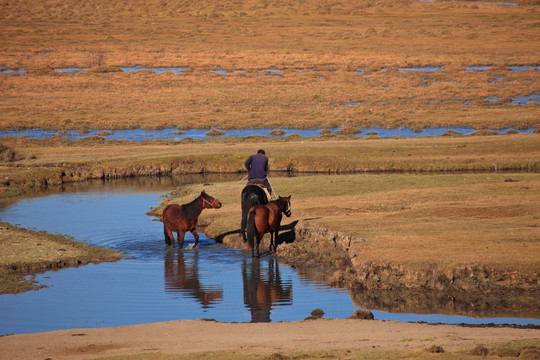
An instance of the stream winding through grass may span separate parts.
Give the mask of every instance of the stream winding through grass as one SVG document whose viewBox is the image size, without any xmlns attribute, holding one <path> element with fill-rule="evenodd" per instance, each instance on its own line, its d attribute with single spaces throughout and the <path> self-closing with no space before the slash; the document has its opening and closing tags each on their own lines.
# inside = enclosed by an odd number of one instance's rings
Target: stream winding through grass
<svg viewBox="0 0 540 360">
<path fill-rule="evenodd" d="M 202 234 L 199 249 L 186 248 L 193 240 L 190 236 L 186 237 L 186 246 L 181 250 L 168 248 L 163 241 L 162 224 L 145 214 L 149 207 L 159 203 L 160 197 L 180 184 L 227 180 L 223 177 L 214 178 L 191 176 L 183 178 L 151 178 L 104 182 L 99 181 L 70 185 L 45 194 L 0 202 L 0 220 L 31 229 L 68 234 L 93 245 L 108 247 L 126 252 L 126 258 L 116 263 L 102 263 L 45 272 L 36 276 L 40 283 L 50 287 L 20 294 L 0 296 L 0 335 L 48 331 L 75 328 L 108 327 L 183 319 L 210 318 L 225 322 L 243 322 L 294 321 L 303 320 L 313 309 L 322 308 L 326 318 L 347 318 L 356 308 L 348 290 L 330 288 L 322 281 L 316 280 L 270 256 L 252 260 L 249 251 L 216 243 Z M 415 322 L 484 324 L 489 323 L 501 324 L 540 325 L 539 319 L 509 317 L 481 319 L 469 316 L 428 314 L 394 313 L 381 309 L 372 309 L 376 319 Z"/>
</svg>

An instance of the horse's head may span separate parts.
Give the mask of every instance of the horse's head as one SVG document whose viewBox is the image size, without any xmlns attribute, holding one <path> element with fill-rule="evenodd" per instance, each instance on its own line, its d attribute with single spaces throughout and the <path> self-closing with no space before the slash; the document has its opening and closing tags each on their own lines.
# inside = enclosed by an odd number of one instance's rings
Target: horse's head
<svg viewBox="0 0 540 360">
<path fill-rule="evenodd" d="M 202 198 L 203 204 L 203 208 L 210 208 L 219 209 L 222 205 L 220 201 L 213 197 L 209 195 L 203 190 L 201 193 L 200 197 Z"/>
<path fill-rule="evenodd" d="M 279 199 L 282 200 L 282 212 L 288 217 L 292 216 L 291 215 L 291 205 L 290 201 L 291 197 L 292 196 L 284 197 L 279 196 Z"/>
</svg>

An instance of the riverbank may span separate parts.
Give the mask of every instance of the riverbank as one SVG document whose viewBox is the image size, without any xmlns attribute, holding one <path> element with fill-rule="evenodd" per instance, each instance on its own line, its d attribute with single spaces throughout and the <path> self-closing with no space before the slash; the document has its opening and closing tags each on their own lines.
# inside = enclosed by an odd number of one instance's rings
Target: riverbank
<svg viewBox="0 0 540 360">
<path fill-rule="evenodd" d="M 329 283 L 352 290 L 432 292 L 502 296 L 509 301 L 514 301 L 521 310 L 533 314 L 539 289 L 538 282 L 538 255 L 540 251 L 538 242 L 540 177 L 536 174 L 447 174 L 317 175 L 287 178 L 272 178 L 272 185 L 279 195 L 292 195 L 292 216 L 283 220 L 282 243 L 276 253 L 278 257 L 300 268 L 319 269 Z M 246 247 L 237 231 L 240 223 L 240 194 L 243 184 L 236 182 L 205 184 L 206 192 L 218 198 L 224 205 L 219 211 L 203 212 L 199 222 L 208 236 L 233 246 Z M 182 196 L 165 202 L 186 203 L 202 189 L 201 184 L 182 188 L 173 196 Z M 150 211 L 151 215 L 160 216 L 161 206 Z M 261 248 L 268 248 L 267 237 Z"/>
<path fill-rule="evenodd" d="M 515 171 L 540 172 L 540 134 L 516 134 L 512 135 L 486 136 L 433 137 L 404 139 L 362 139 L 343 136 L 327 139 L 320 138 L 274 139 L 264 137 L 232 139 L 216 139 L 209 141 L 150 141 L 142 143 L 96 140 L 71 141 L 59 138 L 40 139 L 4 138 L 1 143 L 11 152 L 10 160 L 0 162 L 0 198 L 9 197 L 67 183 L 97 179 L 110 179 L 141 176 L 164 176 L 194 173 L 237 173 L 242 177 L 244 160 L 260 147 L 264 147 L 270 159 L 270 171 L 284 173 L 425 173 Z"/>
<path fill-rule="evenodd" d="M 223 323 L 201 320 L 188 320 L 99 329 L 78 329 L 32 334 L 15 335 L 0 337 L 1 358 L 10 359 L 49 358 L 61 360 L 91 359 L 95 358 L 116 359 L 275 359 L 319 359 L 328 358 L 351 359 L 361 358 L 374 359 L 401 358 L 440 359 L 477 359 L 487 355 L 508 358 L 533 359 L 539 355 L 540 343 L 538 339 L 538 330 L 489 327 L 468 327 L 445 325 L 411 324 L 370 320 L 337 320 L 322 319 L 309 321 L 272 323 Z"/>
<path fill-rule="evenodd" d="M 331 270 L 330 282 L 340 286 L 391 289 L 404 286 L 409 289 L 457 290 L 468 291 L 472 289 L 493 292 L 516 286 L 523 291 L 538 290 L 538 223 L 540 183 L 537 173 L 540 167 L 540 134 L 477 137 L 445 137 L 402 139 L 375 139 L 371 140 L 344 138 L 326 140 L 309 138 L 291 141 L 267 139 L 244 139 L 181 143 L 153 141 L 146 143 L 95 141 L 68 141 L 60 139 L 5 139 L 4 145 L 18 155 L 0 167 L 0 192 L 5 198 L 64 184 L 95 179 L 103 180 L 126 177 L 155 176 L 195 173 L 237 173 L 239 181 L 243 176 L 243 161 L 259 147 L 266 148 L 272 171 L 280 173 L 305 174 L 317 172 L 333 174 L 354 173 L 342 176 L 323 175 L 295 178 L 270 178 L 280 195 L 293 195 L 293 221 L 301 221 L 294 231 L 312 227 L 340 233 L 353 239 L 360 239 L 338 249 L 322 250 L 327 247 L 307 245 L 307 249 L 319 249 L 320 254 L 308 254 L 299 241 L 279 248 L 278 253 L 311 268 L 313 260 L 321 268 Z M 236 231 L 238 224 L 242 181 L 207 185 L 208 192 L 224 202 L 224 209 L 209 215 L 203 214 L 201 221 L 209 223 L 206 230 L 211 237 L 234 244 L 239 240 L 225 234 Z M 178 189 L 180 195 L 201 192 L 199 187 Z M 311 230 L 305 238 L 317 238 Z M 340 258 L 339 264 L 332 264 L 334 258 Z"/>
<path fill-rule="evenodd" d="M 42 231 L 34 231 L 14 226 L 8 223 L 0 222 L 0 294 L 10 294 L 39 289 L 41 287 L 35 280 L 33 276 L 27 277 L 39 272 L 83 265 L 90 263 L 117 261 L 121 258 L 122 254 L 112 250 L 89 246 L 64 235 L 52 234 Z"/>
<path fill-rule="evenodd" d="M 302 221 L 324 228 L 327 245 L 333 248 L 334 239 L 359 239 L 351 242 L 363 246 L 357 259 L 376 258 L 401 262 L 410 267 L 433 264 L 453 267 L 458 258 L 448 259 L 440 256 L 476 256 L 474 260 L 504 267 L 515 261 L 520 270 L 534 269 L 537 258 L 532 263 L 522 256 L 538 254 L 534 235 L 537 230 L 538 175 L 534 170 L 539 158 L 537 135 L 507 135 L 502 137 L 377 140 L 348 140 L 315 141 L 177 144 L 163 143 L 142 144 L 68 143 L 61 145 L 45 142 L 21 141 L 22 146 L 12 146 L 18 153 L 34 155 L 8 164 L 2 176 L 10 176 L 18 170 L 23 174 L 55 174 L 59 184 L 87 180 L 93 169 L 107 169 L 96 174 L 111 174 L 110 178 L 143 175 L 159 175 L 162 167 L 165 175 L 191 169 L 204 169 L 201 165 L 225 169 L 241 168 L 243 158 L 262 145 L 268 152 L 274 166 L 284 166 L 297 159 L 293 173 L 319 166 L 332 169 L 334 174 L 286 178 L 270 177 L 275 189 L 280 195 L 292 195 L 293 217 L 284 223 L 288 225 Z M 253 324 L 234 324 L 206 323 L 210 329 L 190 326 L 191 322 L 179 322 L 178 326 L 162 330 L 167 336 L 160 336 L 149 343 L 133 341 L 138 336 L 127 328 L 99 329 L 0 337 L 0 346 L 21 350 L 21 354 L 60 358 L 89 358 L 119 354 L 147 353 L 158 349 L 167 354 L 195 353 L 194 358 L 206 356 L 199 351 L 216 351 L 223 357 L 263 358 L 277 352 L 293 357 L 299 350 L 315 358 L 330 354 L 345 358 L 359 353 L 374 357 L 432 357 L 423 349 L 439 346 L 452 356 L 454 351 L 470 351 L 478 346 L 490 348 L 492 344 L 521 339 L 521 335 L 511 330 L 502 338 L 487 329 L 479 329 L 478 343 L 468 342 L 469 334 L 460 332 L 462 328 L 450 326 L 445 334 L 434 338 L 433 327 L 424 324 L 399 324 L 399 328 L 380 329 L 377 324 L 392 324 L 377 321 L 351 328 L 337 321 L 337 328 L 322 326 L 320 332 L 305 327 L 306 322 L 292 323 L 287 339 L 275 336 L 284 330 L 268 323 L 268 339 L 253 338 Z M 214 238 L 239 228 L 239 194 L 244 184 L 238 172 L 239 181 L 182 187 L 173 195 L 179 203 L 191 199 L 202 187 L 225 203 L 223 209 L 202 212 L 201 225 Z M 497 166 L 524 166 L 532 172 L 496 173 Z M 178 339 L 178 331 L 199 334 L 190 346 Z M 330 275 L 336 274 L 336 253 L 332 251 L 321 265 L 331 264 Z M 160 324 L 140 325 L 140 333 L 155 334 Z M 222 342 L 209 342 L 213 329 L 221 330 Z M 417 325 L 427 326 L 425 332 L 412 336 Z M 360 173 L 339 176 L 334 173 L 357 169 Z M 222 237 L 222 241 L 233 244 L 235 234 Z M 394 166 L 378 175 L 377 166 Z M 243 333 L 235 333 L 235 325 L 247 326 Z M 474 166 L 485 166 L 486 172 L 474 173 Z M 40 349 L 32 344 L 41 344 L 40 334 L 48 345 Z M 341 339 L 358 334 L 349 344 Z M 304 341 L 306 332 L 315 334 L 309 341 Z M 454 251 L 469 242 L 463 253 Z M 451 170 L 470 165 L 469 171 Z M 284 251 L 289 245 L 281 244 L 277 251 Z M 535 301 L 525 297 L 521 303 Z M 28 188 L 37 191 L 40 185 Z M 324 349 L 318 354 L 312 349 Z M 473 243 L 466 239 L 480 239 Z M 365 173 L 360 169 L 373 169 Z"/>
</svg>

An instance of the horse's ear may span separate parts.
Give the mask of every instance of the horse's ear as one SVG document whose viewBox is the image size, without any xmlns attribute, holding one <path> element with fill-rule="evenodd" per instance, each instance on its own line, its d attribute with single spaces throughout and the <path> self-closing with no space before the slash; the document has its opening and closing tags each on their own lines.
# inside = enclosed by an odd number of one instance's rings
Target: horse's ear
<svg viewBox="0 0 540 360">
<path fill-rule="evenodd" d="M 279 198 L 279 199 L 283 199 L 280 195 Z"/>
<path fill-rule="evenodd" d="M 201 195 L 206 194 L 204 189 L 203 191 L 202 189 Z"/>
</svg>

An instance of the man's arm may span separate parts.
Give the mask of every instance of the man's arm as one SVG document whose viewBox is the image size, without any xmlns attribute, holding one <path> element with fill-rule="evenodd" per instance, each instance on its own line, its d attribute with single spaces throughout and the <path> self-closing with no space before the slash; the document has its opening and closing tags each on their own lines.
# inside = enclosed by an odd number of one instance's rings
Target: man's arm
<svg viewBox="0 0 540 360">
<path fill-rule="evenodd" d="M 253 162 L 253 158 L 251 155 L 245 162 L 245 168 L 249 171 L 251 166 L 252 160 Z"/>
</svg>

